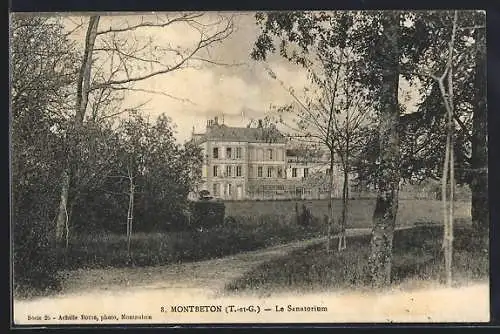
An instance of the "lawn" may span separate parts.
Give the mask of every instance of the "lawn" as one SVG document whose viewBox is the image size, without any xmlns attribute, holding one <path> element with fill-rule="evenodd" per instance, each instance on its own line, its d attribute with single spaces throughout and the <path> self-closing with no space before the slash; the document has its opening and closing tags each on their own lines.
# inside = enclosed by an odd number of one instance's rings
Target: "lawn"
<svg viewBox="0 0 500 334">
<path fill-rule="evenodd" d="M 296 202 L 300 208 L 304 204 L 309 208 L 314 216 L 321 217 L 328 213 L 328 200 L 299 200 L 297 201 L 238 201 L 226 202 L 226 216 L 248 216 L 255 215 L 256 211 L 260 214 L 273 214 L 283 216 L 286 220 L 290 221 L 294 215 Z M 397 217 L 397 225 L 401 226 L 410 225 L 420 222 L 437 222 L 442 221 L 442 205 L 440 201 L 434 200 L 400 199 Z M 375 199 L 356 199 L 350 201 L 348 220 L 348 228 L 367 228 L 371 227 L 372 216 L 375 208 Z M 470 201 L 456 201 L 454 214 L 456 218 L 466 220 L 470 219 Z M 340 218 L 341 210 L 341 200 L 335 198 L 334 203 L 334 213 L 336 217 L 336 221 Z"/>
<path fill-rule="evenodd" d="M 286 256 L 263 264 L 256 269 L 240 278 L 226 285 L 226 289 L 229 293 L 233 292 L 241 293 L 297 291 L 306 292 L 320 290 L 369 289 L 368 260 L 370 241 L 370 235 L 349 238 L 346 251 L 327 255 L 324 244 L 319 244 L 293 252 Z M 394 241 L 392 275 L 393 285 L 416 284 L 432 281 L 437 282 L 443 282 L 443 255 L 441 245 L 443 228 L 436 225 L 422 225 L 411 229 L 396 231 Z M 453 266 L 454 278 L 457 283 L 461 283 L 477 280 L 486 280 L 488 276 L 488 258 L 487 251 L 481 247 L 472 229 L 464 224 L 459 224 L 455 230 Z"/>
<path fill-rule="evenodd" d="M 298 226 L 295 219 L 295 201 L 260 201 L 248 202 L 226 202 L 226 217 L 234 217 L 232 224 L 206 229 L 202 231 L 194 230 L 176 232 L 134 233 L 131 246 L 132 254 L 131 259 L 127 255 L 127 243 L 125 235 L 105 232 L 82 235 L 74 235 L 70 241 L 69 252 L 63 257 L 64 263 L 62 267 L 66 269 L 134 266 L 150 266 L 215 258 L 247 251 L 255 250 L 287 242 L 306 239 L 326 234 L 326 226 L 321 218 L 327 211 L 327 201 L 309 201 L 299 202 L 299 210 L 303 204 L 310 208 L 315 218 L 310 226 Z M 442 219 L 440 202 L 428 200 L 401 200 L 398 212 L 398 225 L 413 225 L 420 222 L 438 222 Z M 370 228 L 375 201 L 370 200 L 351 200 L 348 228 Z M 470 203 L 457 201 L 455 213 L 457 218 L 467 220 L 470 215 Z M 340 216 L 340 201 L 335 201 L 335 213 Z"/>
<path fill-rule="evenodd" d="M 284 216 L 272 215 L 254 215 L 249 217 L 239 216 L 233 224 L 200 230 L 194 229 L 188 231 L 145 233 L 140 232 L 133 234 L 131 245 L 131 259 L 127 255 L 127 241 L 126 236 L 107 232 L 73 236 L 70 243 L 68 253 L 60 256 L 62 268 L 69 269 L 138 266 L 152 266 L 211 259 L 272 246 L 292 241 L 307 239 L 323 235 L 326 227 L 317 220 L 308 226 L 302 226 L 286 220 Z"/>
</svg>

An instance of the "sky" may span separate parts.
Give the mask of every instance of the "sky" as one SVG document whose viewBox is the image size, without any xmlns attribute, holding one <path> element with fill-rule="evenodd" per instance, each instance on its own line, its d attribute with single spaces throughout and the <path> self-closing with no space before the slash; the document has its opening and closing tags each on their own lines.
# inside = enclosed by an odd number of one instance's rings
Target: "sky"
<svg viewBox="0 0 500 334">
<path fill-rule="evenodd" d="M 270 113 L 271 105 L 279 106 L 292 102 L 293 98 L 279 82 L 269 76 L 266 67 L 271 69 L 282 82 L 298 91 L 307 85 L 306 72 L 300 67 L 290 63 L 277 55 L 270 56 L 265 63 L 252 60 L 250 54 L 260 31 L 255 21 L 254 12 L 244 12 L 205 13 L 205 17 L 201 18 L 202 22 L 212 22 L 220 16 L 232 16 L 234 24 L 234 31 L 228 38 L 210 48 L 209 53 L 200 54 L 219 63 L 230 64 L 221 66 L 202 62 L 193 67 L 170 72 L 136 83 L 133 87 L 142 91 L 128 92 L 123 107 L 131 107 L 147 102 L 140 110 L 152 118 L 164 113 L 169 116 L 176 125 L 176 138 L 181 143 L 190 138 L 193 128 L 198 132 L 203 132 L 208 119 L 218 116 L 227 126 L 244 126 L 252 119 L 262 118 Z M 163 47 L 169 45 L 190 48 L 198 41 L 199 32 L 191 27 L 181 24 L 175 24 L 165 28 L 143 28 L 131 35 L 121 34 L 126 46 L 146 40 L 150 40 L 152 45 Z M 98 31 L 132 25 L 138 22 L 139 15 L 125 15 L 102 16 Z M 68 16 L 65 20 L 68 30 L 72 31 L 79 22 L 85 23 L 86 17 Z M 84 24 L 72 33 L 73 38 L 83 45 L 86 25 Z M 164 64 L 173 59 L 171 53 L 163 55 L 158 54 Z M 402 82 L 402 96 L 410 91 L 407 84 Z M 154 15 L 145 15 L 145 20 L 152 19 Z M 143 91 L 155 91 L 154 95 Z M 154 13 L 160 15 L 165 13 Z"/>
</svg>

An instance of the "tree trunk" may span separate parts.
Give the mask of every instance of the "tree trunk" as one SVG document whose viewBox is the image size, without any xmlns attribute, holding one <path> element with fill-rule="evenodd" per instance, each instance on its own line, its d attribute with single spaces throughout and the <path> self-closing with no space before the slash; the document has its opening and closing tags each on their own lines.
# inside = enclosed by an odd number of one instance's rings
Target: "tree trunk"
<svg viewBox="0 0 500 334">
<path fill-rule="evenodd" d="M 444 223 L 444 238 L 443 243 L 444 249 L 446 285 L 451 287 L 452 283 L 453 237 L 454 207 L 454 187 L 455 183 L 454 174 L 454 115 L 453 70 L 453 56 L 458 14 L 455 10 L 451 39 L 449 45 L 448 61 L 446 69 L 444 73 L 438 81 L 444 105 L 447 112 L 447 123 L 446 130 L 447 134 L 445 154 L 442 183 L 442 192 Z M 446 199 L 448 189 L 450 194 L 448 202 Z M 448 186 L 447 177 L 448 170 L 450 179 Z M 444 80 L 446 79 L 447 88 L 445 88 Z"/>
<path fill-rule="evenodd" d="M 371 252 L 369 258 L 370 275 L 374 286 L 384 286 L 390 284 L 391 274 L 392 252 L 393 237 L 398 206 L 399 170 L 399 141 L 398 128 L 399 118 L 398 95 L 399 71 L 399 34 L 400 14 L 388 14 L 382 21 L 383 29 L 382 46 L 383 53 L 382 76 L 382 84 L 380 94 L 380 113 L 379 136 L 380 153 L 377 180 L 378 191 L 375 210 L 373 216 L 373 226 L 371 240 Z"/>
<path fill-rule="evenodd" d="M 333 196 L 334 180 L 333 172 L 334 162 L 334 153 L 330 151 L 330 165 L 329 188 L 328 210 L 327 233 L 327 253 L 331 253 L 333 249 L 333 235 L 334 213 L 334 200 Z"/>
<path fill-rule="evenodd" d="M 450 122 L 451 113 L 448 113 L 447 139 L 446 142 L 444 164 L 443 168 L 442 187 L 443 222 L 444 231 L 443 236 L 443 245 L 445 268 L 445 278 L 447 286 L 451 286 L 452 282 L 453 234 L 453 214 L 454 194 L 453 190 L 454 182 L 453 154 L 452 133 L 452 119 Z M 448 180 L 448 172 L 449 174 L 449 183 Z M 449 193 L 449 199 L 447 197 Z"/>
<path fill-rule="evenodd" d="M 446 254 L 447 250 L 448 231 L 449 225 L 448 218 L 449 220 L 448 209 L 448 203 L 447 196 L 449 192 L 448 185 L 448 180 L 450 151 L 450 136 L 447 125 L 447 130 L 448 132 L 446 137 L 445 152 L 443 167 L 443 172 L 441 182 L 441 197 L 443 212 L 443 230 L 444 228 L 442 247 L 445 253 Z M 445 118 L 448 119 L 448 116 Z M 446 256 L 445 254 L 445 260 Z"/>
<path fill-rule="evenodd" d="M 489 222 L 488 176 L 488 160 L 487 137 L 487 113 L 486 90 L 486 52 L 485 29 L 479 28 L 476 32 L 477 49 L 476 50 L 476 65 L 475 70 L 473 110 L 471 166 L 473 174 L 471 183 L 472 201 L 471 212 L 473 225 L 483 236 L 485 240 L 488 238 Z"/>
<path fill-rule="evenodd" d="M 349 180 L 349 176 L 347 170 L 347 166 L 344 166 L 344 172 L 343 174 L 344 178 L 343 183 L 342 206 L 342 211 L 341 215 L 340 228 L 339 243 L 338 245 L 339 251 L 346 249 L 346 238 L 345 234 L 347 217 L 348 211 L 349 189 L 348 184 Z"/>
<path fill-rule="evenodd" d="M 135 188 L 134 183 L 133 177 L 129 172 L 129 201 L 127 219 L 127 255 L 130 260 L 131 256 L 131 242 L 133 227 L 133 216 Z"/>
<path fill-rule="evenodd" d="M 56 239 L 57 243 L 61 243 L 64 240 L 65 230 L 68 224 L 69 216 L 68 217 L 67 205 L 69 189 L 69 175 L 67 170 L 64 170 L 62 176 L 61 188 L 61 192 L 58 215 L 56 222 Z"/>
<path fill-rule="evenodd" d="M 449 225 L 448 230 L 447 245 L 446 250 L 446 280 L 447 286 L 451 287 L 452 283 L 452 274 L 453 252 L 453 243 L 454 235 L 453 237 L 454 214 L 454 187 L 455 183 L 454 170 L 454 154 L 453 133 L 450 129 L 450 194 L 448 212 L 449 217 L 448 220 Z M 450 114 L 450 123 L 454 122 Z"/>
<path fill-rule="evenodd" d="M 76 110 L 74 122 L 74 133 L 68 132 L 69 143 L 68 154 L 66 159 L 61 181 L 61 192 L 59 208 L 56 224 L 56 243 L 61 244 L 64 238 L 64 229 L 68 226 L 67 215 L 67 206 L 72 174 L 72 163 L 74 160 L 75 149 L 77 149 L 79 132 L 83 124 L 84 117 L 88 101 L 88 97 L 91 77 L 92 55 L 96 37 L 99 20 L 99 16 L 92 16 L 89 20 L 89 25 L 87 30 L 84 54 L 78 77 Z"/>
</svg>

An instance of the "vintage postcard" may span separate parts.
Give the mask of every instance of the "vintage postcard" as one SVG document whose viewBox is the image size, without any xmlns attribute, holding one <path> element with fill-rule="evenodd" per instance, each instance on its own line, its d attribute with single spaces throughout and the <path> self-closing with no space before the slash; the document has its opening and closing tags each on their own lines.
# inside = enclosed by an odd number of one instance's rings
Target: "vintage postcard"
<svg viewBox="0 0 500 334">
<path fill-rule="evenodd" d="M 488 322 L 490 318 L 488 164 L 486 86 L 486 12 L 450 9 L 446 11 L 324 11 L 93 13 L 11 13 L 10 20 L 12 315 L 14 325 L 187 324 L 258 323 L 385 323 Z"/>
</svg>

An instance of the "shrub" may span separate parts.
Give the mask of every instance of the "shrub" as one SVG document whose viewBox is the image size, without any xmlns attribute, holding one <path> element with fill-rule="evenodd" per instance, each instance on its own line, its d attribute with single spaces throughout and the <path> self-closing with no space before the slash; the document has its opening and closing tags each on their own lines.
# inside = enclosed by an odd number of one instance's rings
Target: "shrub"
<svg viewBox="0 0 500 334">
<path fill-rule="evenodd" d="M 224 223 L 225 207 L 224 203 L 220 202 L 210 201 L 198 201 L 191 203 L 191 208 L 193 216 L 192 221 L 192 225 L 196 227 L 201 227 L 206 228 L 210 227 L 219 226 Z"/>
<path fill-rule="evenodd" d="M 55 248 L 49 237 L 47 229 L 48 223 L 44 221 L 24 221 L 17 221 L 14 226 L 13 269 L 14 293 L 16 297 L 28 297 L 41 294 L 48 291 L 58 290 L 60 287 L 60 278 L 58 275 L 58 264 Z"/>
</svg>

